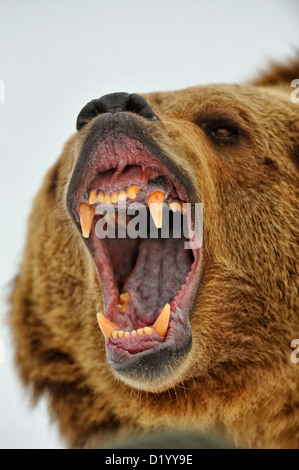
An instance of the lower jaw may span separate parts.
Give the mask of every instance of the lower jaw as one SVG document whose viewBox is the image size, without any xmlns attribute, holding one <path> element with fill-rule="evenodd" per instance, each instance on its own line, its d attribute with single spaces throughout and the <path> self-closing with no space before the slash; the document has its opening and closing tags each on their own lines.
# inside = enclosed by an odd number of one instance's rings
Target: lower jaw
<svg viewBox="0 0 299 470">
<path fill-rule="evenodd" d="M 192 345 L 192 338 L 190 322 L 193 306 L 202 275 L 204 263 L 204 247 L 192 250 L 193 256 L 188 268 L 186 267 L 183 275 L 179 279 L 183 284 L 168 297 L 162 288 L 159 308 L 154 315 L 146 316 L 145 313 L 151 311 L 146 306 L 146 297 L 143 297 L 143 304 L 141 310 L 138 309 L 138 297 L 129 300 L 125 313 L 121 314 L 118 309 L 120 300 L 120 292 L 132 289 L 132 284 L 129 280 L 118 285 L 116 280 L 117 276 L 113 263 L 107 261 L 112 257 L 119 242 L 115 241 L 116 245 L 107 243 L 95 237 L 95 230 L 92 230 L 89 242 L 89 247 L 94 254 L 94 263 L 98 272 L 105 306 L 104 316 L 107 321 L 116 326 L 118 333 L 122 330 L 122 336 L 110 334 L 106 338 L 105 343 L 107 360 L 114 374 L 123 382 L 137 389 L 157 393 L 173 386 L 184 378 L 184 373 L 188 365 L 188 358 Z M 166 301 L 170 305 L 170 311 L 169 322 L 167 330 L 162 337 L 158 335 L 153 327 Z M 153 330 L 149 337 L 145 334 L 133 339 L 132 330 L 142 328 Z M 167 274 L 170 278 L 175 269 L 182 269 L 182 263 L 172 268 Z M 141 268 L 143 285 L 146 280 L 147 267 L 144 273 Z M 122 258 L 126 255 L 124 249 L 122 257 L 120 251 L 116 252 L 118 258 Z M 165 255 L 163 263 L 169 264 L 169 258 Z M 153 290 L 153 278 L 151 274 L 149 283 Z M 138 266 L 147 266 L 141 259 Z M 179 260 L 184 260 L 187 267 L 185 255 Z M 134 315 L 134 311 L 138 312 L 138 316 Z M 128 279 L 132 279 L 132 273 Z"/>
<path fill-rule="evenodd" d="M 108 362 L 112 368 L 115 375 L 124 382 L 133 387 L 140 390 L 156 393 L 161 392 L 172 386 L 178 381 L 182 380 L 182 376 L 187 364 L 187 359 L 190 353 L 192 342 L 192 336 L 189 322 L 184 334 L 184 338 L 178 345 L 175 339 L 175 332 L 173 331 L 174 336 L 155 348 L 149 349 L 129 357 L 120 350 L 114 351 L 106 344 L 106 352 Z"/>
<path fill-rule="evenodd" d="M 127 384 L 137 389 L 157 393 L 175 385 L 179 381 L 183 380 L 185 371 L 188 366 L 188 357 L 190 353 L 192 345 L 192 338 L 190 322 L 190 316 L 202 273 L 203 263 L 203 249 L 200 249 L 198 255 L 195 260 L 193 268 L 190 274 L 191 281 L 185 287 L 184 293 L 178 296 L 176 306 L 172 305 L 169 324 L 166 336 L 156 341 L 154 345 L 137 353 L 132 353 L 126 348 L 121 348 L 121 341 L 111 341 L 106 339 L 106 354 L 108 362 L 114 373 L 117 377 Z"/>
</svg>

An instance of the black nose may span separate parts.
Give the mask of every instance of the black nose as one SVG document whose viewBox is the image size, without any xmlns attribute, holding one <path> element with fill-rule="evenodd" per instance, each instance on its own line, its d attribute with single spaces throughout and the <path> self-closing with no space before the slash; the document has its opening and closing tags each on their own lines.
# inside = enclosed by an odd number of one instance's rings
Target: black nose
<svg viewBox="0 0 299 470">
<path fill-rule="evenodd" d="M 158 120 L 158 118 L 144 98 L 138 94 L 131 94 L 123 92 L 117 92 L 102 96 L 101 98 L 92 100 L 83 107 L 78 116 L 76 126 L 77 130 L 79 130 L 85 125 L 94 117 L 100 114 L 106 113 L 129 112 L 135 113 L 149 120 Z"/>
</svg>

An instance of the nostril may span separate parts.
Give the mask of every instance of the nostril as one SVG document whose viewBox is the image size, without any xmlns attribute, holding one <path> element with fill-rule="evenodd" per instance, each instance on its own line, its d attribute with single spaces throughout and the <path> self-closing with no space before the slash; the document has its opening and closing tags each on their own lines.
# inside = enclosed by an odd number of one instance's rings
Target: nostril
<svg viewBox="0 0 299 470">
<path fill-rule="evenodd" d="M 98 115 L 101 114 L 105 113 L 106 111 L 104 107 L 98 99 L 94 99 L 86 104 L 81 110 L 77 118 L 76 125 L 77 132 L 78 131 L 83 127 L 92 119 Z"/>
<path fill-rule="evenodd" d="M 101 98 L 92 100 L 83 107 L 78 116 L 76 124 L 77 131 L 79 130 L 87 124 L 90 120 L 98 115 L 106 113 L 131 112 L 139 115 L 147 119 L 154 120 L 159 120 L 145 99 L 141 95 L 135 94 L 130 94 L 123 92 L 113 93 L 105 95 Z"/>
<path fill-rule="evenodd" d="M 125 111 L 132 112 L 140 115 L 148 119 L 154 120 L 158 120 L 158 118 L 151 108 L 147 102 L 141 95 L 135 94 L 130 94 L 127 100 L 126 107 Z"/>
</svg>

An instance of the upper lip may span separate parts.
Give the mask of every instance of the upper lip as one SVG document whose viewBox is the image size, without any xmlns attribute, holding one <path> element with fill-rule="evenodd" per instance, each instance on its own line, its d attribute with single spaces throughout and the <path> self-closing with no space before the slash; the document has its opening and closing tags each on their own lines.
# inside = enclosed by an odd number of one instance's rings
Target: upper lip
<svg viewBox="0 0 299 470">
<path fill-rule="evenodd" d="M 196 190 L 182 167 L 177 166 L 168 155 L 151 139 L 149 139 L 136 117 L 126 113 L 117 113 L 115 114 L 107 114 L 102 115 L 97 118 L 84 142 L 74 169 L 69 185 L 67 193 L 67 207 L 70 215 L 77 223 L 79 220 L 79 213 L 78 206 L 83 197 L 84 193 L 89 186 L 93 178 L 100 172 L 106 171 L 116 166 L 118 162 L 118 155 L 115 153 L 115 160 L 106 158 L 99 150 L 99 146 L 107 134 L 111 133 L 115 137 L 122 134 L 136 139 L 144 145 L 144 146 L 154 158 L 157 166 L 162 172 L 166 167 L 173 180 L 177 181 L 177 189 L 181 199 L 189 202 L 193 204 L 197 202 L 197 197 Z"/>
</svg>

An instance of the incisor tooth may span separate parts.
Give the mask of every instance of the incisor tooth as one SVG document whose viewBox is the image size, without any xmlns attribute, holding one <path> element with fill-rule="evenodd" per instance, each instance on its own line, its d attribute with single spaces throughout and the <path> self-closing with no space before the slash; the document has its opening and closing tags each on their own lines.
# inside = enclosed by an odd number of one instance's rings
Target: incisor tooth
<svg viewBox="0 0 299 470">
<path fill-rule="evenodd" d="M 115 192 L 114 192 L 111 197 L 111 201 L 112 203 L 116 203 L 118 200 L 118 194 Z"/>
<path fill-rule="evenodd" d="M 141 329 L 137 329 L 137 334 L 141 336 L 143 334 L 144 330 L 143 328 L 139 328 Z"/>
<path fill-rule="evenodd" d="M 91 190 L 89 198 L 89 204 L 94 204 L 96 199 L 96 190 Z"/>
<path fill-rule="evenodd" d="M 126 331 L 124 335 L 126 339 L 128 339 L 130 335 L 130 332 Z"/>
<path fill-rule="evenodd" d="M 153 332 L 153 328 L 149 327 L 144 327 L 143 329 L 145 334 L 149 336 L 152 336 Z"/>
<path fill-rule="evenodd" d="M 127 193 L 128 198 L 133 199 L 135 199 L 137 195 L 140 190 L 140 188 L 139 187 L 135 185 L 132 185 L 128 187 L 127 190 L 126 195 Z"/>
<path fill-rule="evenodd" d="M 137 334 L 137 331 L 135 330 L 134 329 L 131 333 L 134 338 L 136 338 Z"/>
<path fill-rule="evenodd" d="M 100 192 L 98 193 L 97 193 L 95 201 L 97 203 L 104 202 L 104 194 Z"/>
<path fill-rule="evenodd" d="M 113 339 L 116 339 L 118 335 L 118 331 L 113 331 L 112 333 Z"/>
<path fill-rule="evenodd" d="M 97 202 L 101 203 L 102 201 L 103 203 L 105 198 L 104 193 L 100 192 L 99 192 L 97 195 Z"/>
<path fill-rule="evenodd" d="M 153 327 L 158 334 L 163 337 L 166 335 L 168 327 L 170 315 L 170 305 L 167 303 L 162 310 L 159 316 L 153 325 Z"/>
<path fill-rule="evenodd" d="M 118 335 L 120 339 L 121 338 L 124 336 L 125 332 L 121 330 L 122 331 L 118 331 Z"/>
<path fill-rule="evenodd" d="M 119 330 L 119 327 L 108 320 L 102 313 L 98 313 L 97 316 L 98 323 L 101 330 L 104 335 L 107 339 L 108 339 L 112 338 L 111 337 L 112 334 L 114 338 L 114 333 L 115 331 L 117 335 L 117 330 Z"/>
<path fill-rule="evenodd" d="M 174 212 L 181 212 L 181 214 L 185 215 L 186 213 L 186 208 L 184 207 L 184 203 L 181 201 L 173 201 L 175 202 L 171 202 L 168 204 L 170 209 Z"/>
<path fill-rule="evenodd" d="M 90 233 L 91 228 L 95 213 L 95 208 L 85 203 L 80 204 L 80 221 L 82 230 L 82 234 L 84 238 L 88 238 Z"/>
<path fill-rule="evenodd" d="M 109 193 L 106 193 L 104 197 L 104 202 L 107 203 L 111 203 L 111 197 Z"/>
<path fill-rule="evenodd" d="M 125 200 L 126 198 L 126 194 L 124 190 L 122 190 L 119 192 L 118 199 L 120 201 Z"/>
<path fill-rule="evenodd" d="M 174 212 L 180 211 L 181 213 L 181 207 L 179 203 L 177 202 L 172 202 L 170 203 L 169 204 L 169 208 Z"/>
<path fill-rule="evenodd" d="M 163 203 L 165 199 L 165 193 L 157 190 L 152 193 L 148 196 L 147 201 L 151 215 L 155 224 L 156 228 L 161 228 L 162 226 Z"/>
</svg>

